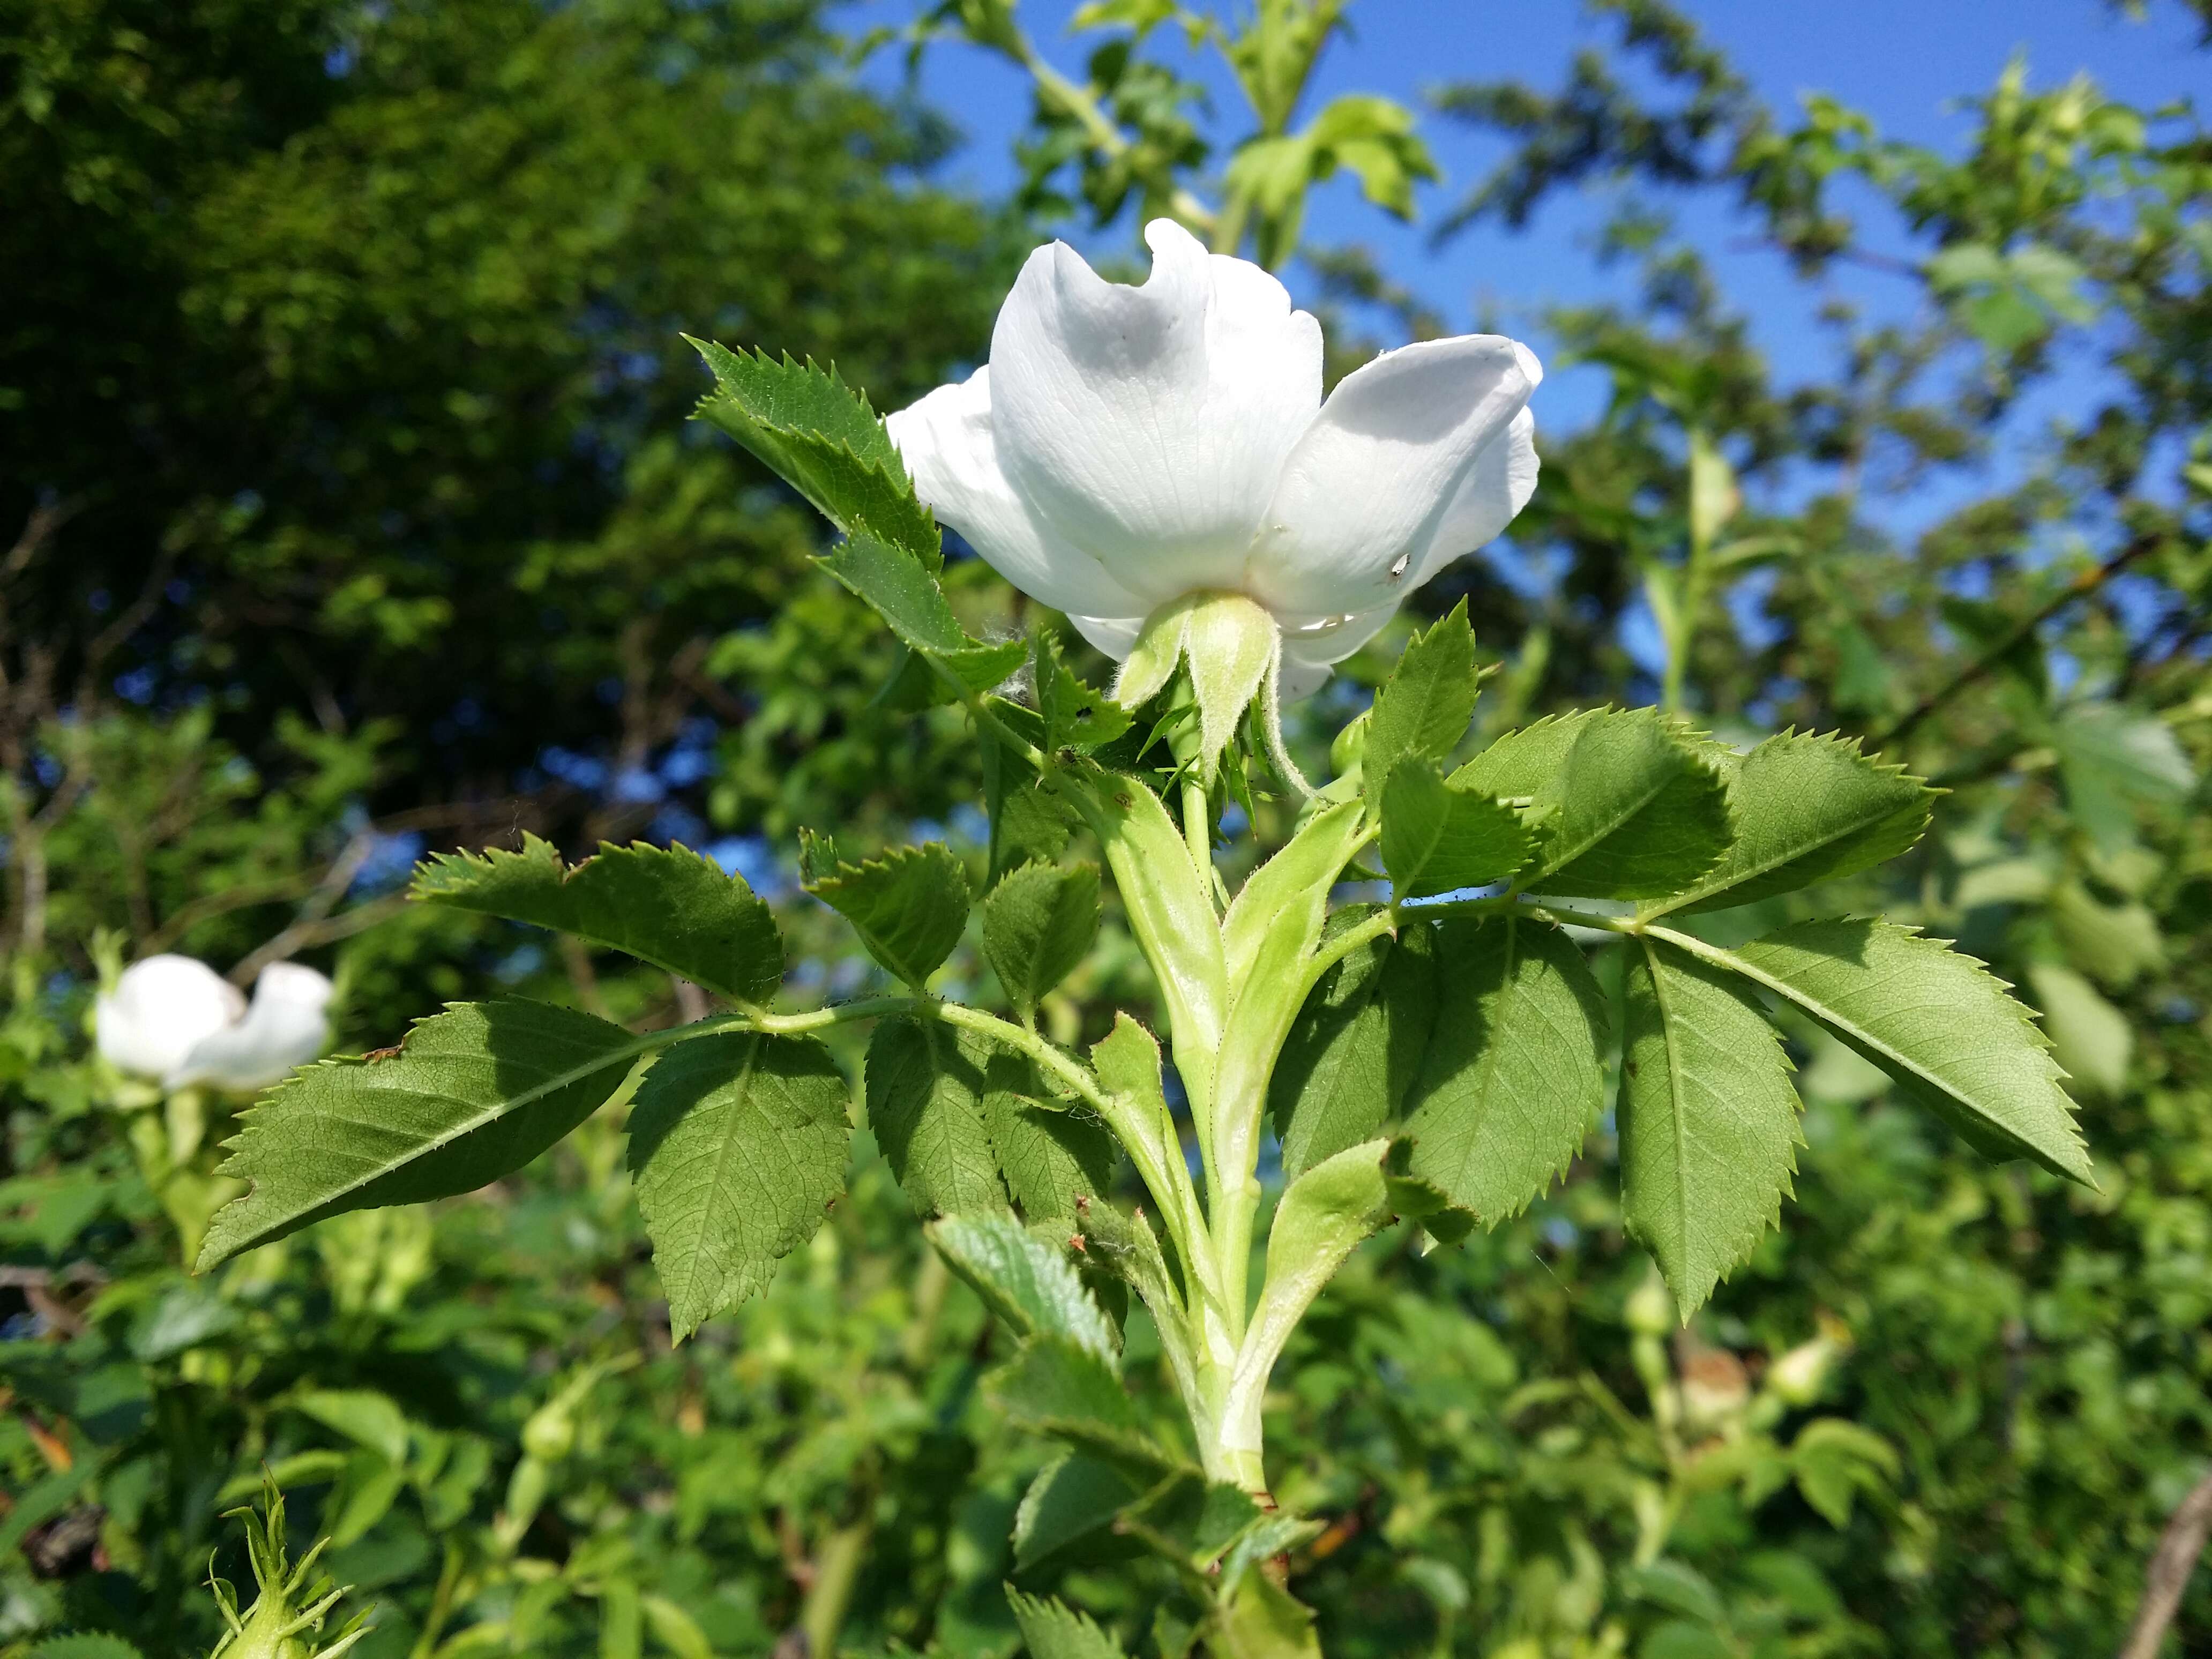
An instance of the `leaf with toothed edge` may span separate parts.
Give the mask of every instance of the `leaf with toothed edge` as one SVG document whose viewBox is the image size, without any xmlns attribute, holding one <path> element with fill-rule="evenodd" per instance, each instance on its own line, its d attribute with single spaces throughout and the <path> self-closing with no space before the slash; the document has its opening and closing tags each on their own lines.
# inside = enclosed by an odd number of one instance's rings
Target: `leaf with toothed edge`
<svg viewBox="0 0 2212 1659">
<path fill-rule="evenodd" d="M 714 424 L 750 450 L 848 535 L 869 529 L 913 555 L 933 575 L 941 563 L 941 538 L 928 509 L 921 503 L 883 424 L 862 397 L 844 385 L 835 371 L 750 351 L 738 351 L 686 337 L 715 376 L 716 389 L 702 399 L 694 417 Z"/>
<path fill-rule="evenodd" d="M 1513 875 L 1528 859 L 1531 840 L 1518 815 L 1510 807 L 1464 786 L 1449 784 L 1433 760 L 1412 757 L 1396 763 L 1380 793 L 1382 806 L 1381 842 L 1382 859 L 1399 900 L 1434 896 L 1501 881 Z"/>
<path fill-rule="evenodd" d="M 1437 928 L 1437 976 L 1440 991 L 1433 1037 L 1410 1102 L 1406 1132 L 1413 1143 L 1407 1173 L 1431 1182 L 1452 1202 L 1491 1225 L 1522 1210 L 1572 1160 L 1601 1108 L 1608 1018 L 1603 998 L 1575 944 L 1557 927 L 1510 914 L 1479 921 L 1448 920 Z"/>
<path fill-rule="evenodd" d="M 1086 957 L 1100 927 L 1100 874 L 1097 865 L 1085 863 L 1066 866 L 1031 862 L 1007 873 L 985 898 L 982 908 L 982 948 L 1016 1013 L 1024 1024 L 1033 1024 L 1041 1000 Z"/>
<path fill-rule="evenodd" d="M 619 1090 L 635 1062 L 657 1043 L 587 1013 L 512 999 L 453 1006 L 414 1025 L 396 1053 L 368 1060 L 331 1060 L 301 1070 L 246 1111 L 220 1173 L 250 1182 L 249 1191 L 216 1212 L 204 1242 L 196 1270 L 204 1272 L 243 1250 L 280 1238 L 326 1217 L 355 1210 L 420 1202 L 471 1191 L 521 1168 L 580 1124 Z"/>
<path fill-rule="evenodd" d="M 673 1334 L 680 1340 L 715 1313 L 765 1288 L 779 1261 L 814 1235 L 831 1203 L 842 1193 L 849 1138 L 848 1085 L 827 1048 L 815 1038 L 731 1031 L 705 1035 L 678 1044 L 657 1061 L 640 1085 L 629 1121 L 629 1161 L 659 1275 L 667 1293 Z"/>
<path fill-rule="evenodd" d="M 1734 832 L 1726 787 L 1711 763 L 1710 749 L 1655 708 L 1592 710 L 1541 720 L 1506 737 L 1450 775 L 1451 784 L 1519 803 L 1534 842 L 1528 866 L 1516 877 L 1516 884 L 1532 893 L 1613 899 L 1662 897 L 1680 890 L 1710 871 L 1729 848 Z"/>
<path fill-rule="evenodd" d="M 1111 1191 L 1121 1158 L 1121 1146 L 1088 1105 L 1048 1100 L 1040 1085 L 1036 1065 L 1025 1056 L 1002 1048 L 991 1054 L 985 1071 L 982 1109 L 988 1138 L 1010 1195 L 1031 1221 L 1070 1221 L 1076 1216 L 1081 1200 Z"/>
<path fill-rule="evenodd" d="M 1389 678 L 1377 693 L 1366 727 L 1362 766 L 1373 813 L 1388 809 L 1383 795 L 1391 773 L 1401 760 L 1443 761 L 1467 731 L 1479 698 L 1474 638 L 1464 598 L 1446 616 L 1410 641 Z"/>
<path fill-rule="evenodd" d="M 739 1003 L 760 1005 L 772 998 L 782 980 L 784 949 L 770 908 L 741 879 L 683 846 L 609 845 L 574 867 L 565 866 L 551 844 L 526 832 L 521 850 L 435 854 L 416 868 L 410 894 L 415 899 L 546 927 L 629 954 Z"/>
<path fill-rule="evenodd" d="M 803 844 L 804 890 L 842 914 L 859 933 L 872 957 L 918 989 L 957 945 L 968 916 L 971 896 L 963 865 L 942 842 L 899 848 L 855 866 L 841 860 L 827 842 L 818 838 Z"/>
<path fill-rule="evenodd" d="M 2091 1165 L 2047 1040 L 2027 1010 L 1980 962 L 1909 928 L 1875 920 L 1841 919 L 1801 923 L 1730 951 L 1699 945 L 1691 952 L 1738 973 L 1791 1002 L 1888 1074 L 1985 1155 L 1999 1159 L 2026 1156 L 2066 1178 L 2094 1186 Z"/>
<path fill-rule="evenodd" d="M 1023 1340 L 1047 1331 L 1065 1338 L 1091 1353 L 1118 1375 L 1119 1347 L 1114 1331 L 1070 1261 L 1066 1245 L 1050 1244 L 1007 1213 L 946 1217 L 929 1224 L 927 1236 L 945 1261 L 981 1296 L 988 1305 Z"/>
<path fill-rule="evenodd" d="M 1115 1638 L 1084 1613 L 1056 1600 L 1028 1596 L 1009 1586 L 1006 1591 L 1031 1659 L 1126 1659 L 1123 1648 Z"/>
<path fill-rule="evenodd" d="M 1903 854 L 1924 833 L 1936 792 L 1901 769 L 1863 754 L 1856 740 L 1786 732 L 1761 743 L 1746 757 L 1711 745 L 1705 752 L 1726 781 L 1736 836 L 1717 864 L 1681 891 L 1644 902 L 1639 912 L 1646 917 L 1730 908 L 1861 872 Z"/>
<path fill-rule="evenodd" d="M 1800 1106 L 1780 1041 L 1741 980 L 1647 937 L 1630 944 L 1626 972 L 1619 1121 L 1624 1218 L 1631 1231 L 1651 1250 L 1686 1319 L 1778 1222 L 1781 1200 L 1790 1194 Z"/>
<path fill-rule="evenodd" d="M 869 1123 L 903 1190 L 924 1215 L 983 1213 L 1006 1209 L 1007 1203 L 982 1108 L 988 1047 L 975 1037 L 932 1021 L 900 1016 L 878 1024 L 869 1044 L 865 1067 L 865 1097 Z"/>
</svg>

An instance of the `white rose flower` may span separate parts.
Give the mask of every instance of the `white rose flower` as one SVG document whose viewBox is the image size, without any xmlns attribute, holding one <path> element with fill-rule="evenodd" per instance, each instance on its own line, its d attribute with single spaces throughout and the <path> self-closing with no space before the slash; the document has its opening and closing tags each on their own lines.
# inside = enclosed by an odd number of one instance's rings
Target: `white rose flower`
<svg viewBox="0 0 2212 1659">
<path fill-rule="evenodd" d="M 240 1093 L 258 1091 L 316 1057 L 328 1041 L 327 1006 L 333 991 L 331 981 L 313 969 L 294 963 L 272 963 L 259 974 L 252 1002 L 204 963 L 182 955 L 161 954 L 135 963 L 95 1004 L 96 1044 L 100 1054 L 120 1070 L 158 1081 L 170 1090 L 203 1082 Z"/>
<path fill-rule="evenodd" d="M 1117 661 L 1129 659 L 1149 619 L 1191 595 L 1239 595 L 1275 623 L 1270 675 L 1282 696 L 1309 694 L 1447 563 L 1497 537 L 1531 496 L 1538 471 L 1528 400 L 1542 374 L 1533 352 L 1505 337 L 1479 335 L 1425 342 L 1386 353 L 1346 378 L 1323 403 L 1322 331 L 1269 273 L 1244 260 L 1212 254 L 1172 220 L 1146 226 L 1154 269 L 1142 287 L 1109 283 L 1060 242 L 1033 252 L 998 317 L 988 366 L 889 417 L 888 428 L 923 500 L 1014 586 L 1056 610 Z M 1174 667 L 1170 646 L 1164 665 L 1148 663 L 1146 690 Z"/>
</svg>

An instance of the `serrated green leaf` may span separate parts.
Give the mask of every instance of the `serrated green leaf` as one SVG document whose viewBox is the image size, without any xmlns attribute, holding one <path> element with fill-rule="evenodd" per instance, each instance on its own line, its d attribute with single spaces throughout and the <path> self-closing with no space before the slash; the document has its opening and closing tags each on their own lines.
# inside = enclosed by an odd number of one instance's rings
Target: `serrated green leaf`
<svg viewBox="0 0 2212 1659">
<path fill-rule="evenodd" d="M 1367 726 L 1361 764 L 1374 811 L 1388 811 L 1382 794 L 1394 769 L 1404 759 L 1443 760 L 1468 730 L 1478 698 L 1474 637 L 1463 598 L 1447 616 L 1412 638 L 1389 678 L 1377 693 Z"/>
<path fill-rule="evenodd" d="M 1541 721 L 1506 737 L 1451 775 L 1451 783 L 1504 799 L 1521 801 L 1536 845 L 1529 866 L 1516 879 L 1525 890 L 1561 896 L 1620 899 L 1663 896 L 1681 890 L 1705 875 L 1726 852 L 1733 836 L 1725 787 L 1707 757 L 1656 709 L 1589 711 Z"/>
<path fill-rule="evenodd" d="M 977 644 L 961 626 L 931 568 L 911 551 L 864 531 L 848 536 L 817 561 L 843 585 L 881 615 L 897 637 L 915 650 L 941 656 L 969 650 Z M 1027 651 L 1018 641 L 1012 641 L 1016 667 Z"/>
<path fill-rule="evenodd" d="M 1113 1367 L 1071 1338 L 1043 1332 L 1025 1341 L 1012 1361 L 990 1378 L 988 1389 L 1006 1419 L 1016 1426 L 1060 1439 L 1103 1459 L 1140 1480 L 1189 1469 L 1188 1460 L 1160 1443 L 1142 1425 L 1133 1399 Z"/>
<path fill-rule="evenodd" d="M 1069 1221 L 1077 1214 L 1079 1200 L 1110 1192 L 1120 1156 L 1119 1144 L 1088 1106 L 1046 1103 L 1031 1061 L 1003 1049 L 990 1055 L 985 1073 L 984 1119 L 996 1160 L 1012 1197 L 1030 1220 Z"/>
<path fill-rule="evenodd" d="M 1097 866 L 1086 863 L 1064 867 L 1033 862 L 1008 873 L 987 896 L 982 906 L 982 948 L 1018 1016 L 1025 1025 L 1033 1024 L 1039 1003 L 1087 957 L 1100 925 L 1100 878 Z"/>
<path fill-rule="evenodd" d="M 453 1006 L 413 1026 L 398 1052 L 368 1059 L 330 1060 L 301 1071 L 246 1111 L 221 1173 L 251 1182 L 251 1190 L 216 1213 L 202 1247 L 197 1270 L 204 1272 L 235 1254 L 346 1211 L 418 1202 L 471 1191 L 522 1167 L 566 1134 L 617 1091 L 635 1059 L 662 1039 L 639 1039 L 611 1023 L 570 1010 L 519 1000 Z"/>
<path fill-rule="evenodd" d="M 1503 880 L 1513 875 L 1528 858 L 1529 836 L 1516 811 L 1466 786 L 1449 784 L 1435 761 L 1417 757 L 1397 763 L 1382 791 L 1381 852 L 1398 900 L 1432 896 Z"/>
<path fill-rule="evenodd" d="M 1046 739 L 1041 746 L 1053 751 L 1066 747 L 1086 752 L 1119 738 L 1131 726 L 1132 714 L 1102 692 L 1083 682 L 1066 664 L 1058 641 L 1048 634 L 1039 633 L 1035 647 L 1035 695 Z"/>
<path fill-rule="evenodd" d="M 1437 1004 L 1433 926 L 1409 919 L 1401 921 L 1396 939 L 1385 936 L 1353 951 L 1323 975 L 1295 1021 L 1271 1078 L 1269 1107 L 1280 1139 L 1284 1172 L 1292 1178 L 1329 1156 L 1375 1136 L 1399 1111 L 1414 1082 L 1430 1039 Z M 1331 933 L 1354 925 L 1371 914 L 1365 907 L 1347 907 L 1328 918 Z"/>
<path fill-rule="evenodd" d="M 2079 882 L 2067 881 L 2050 893 L 2049 915 L 2069 962 L 2112 989 L 2124 989 L 2142 975 L 2163 968 L 2167 957 L 2156 916 L 2139 901 L 2107 904 L 2092 895 Z"/>
<path fill-rule="evenodd" d="M 1647 937 L 1632 943 L 1626 972 L 1619 1123 L 1624 1216 L 1629 1229 L 1652 1251 L 1685 1318 L 1705 1301 L 1714 1284 L 1742 1261 L 1778 1217 L 1781 1200 L 1790 1192 L 1800 1106 L 1780 1041 L 1737 979 Z"/>
<path fill-rule="evenodd" d="M 947 1217 L 929 1225 L 928 1237 L 945 1261 L 976 1290 L 991 1309 L 1023 1340 L 1043 1332 L 1062 1336 L 1095 1356 L 1118 1376 L 1118 1346 L 1113 1329 L 1081 1279 L 1064 1245 L 1053 1246 L 1007 1213 Z"/>
<path fill-rule="evenodd" d="M 765 1288 L 781 1259 L 811 1237 L 843 1187 L 849 1137 L 848 1083 L 827 1048 L 814 1038 L 733 1031 L 711 1034 L 682 1042 L 658 1060 L 639 1087 L 629 1121 L 629 1163 L 676 1338 L 689 1336 L 704 1320 Z"/>
<path fill-rule="evenodd" d="M 984 1066 L 989 1056 L 981 1045 L 933 1021 L 900 1017 L 879 1023 L 869 1045 L 866 1063 L 866 1099 L 869 1122 L 901 1186 L 924 1215 L 977 1213 L 1005 1209 L 1006 1202 L 983 1113 Z"/>
<path fill-rule="evenodd" d="M 2027 1156 L 2072 1179 L 2094 1185 L 2091 1166 L 2046 1040 L 2005 985 L 1977 961 L 1907 928 L 1873 920 L 1841 919 L 1802 923 L 1729 951 L 1660 928 L 1654 933 L 1706 961 L 1738 971 L 1787 999 L 1883 1070 L 1986 1154 L 1997 1158 Z"/>
<path fill-rule="evenodd" d="M 866 528 L 915 554 L 933 570 L 941 560 L 941 539 L 930 513 L 920 501 L 882 423 L 862 397 L 846 386 L 835 372 L 752 352 L 734 352 L 712 343 L 690 340 L 716 378 L 716 390 L 701 400 L 695 416 L 719 427 L 761 459 L 849 536 Z"/>
<path fill-rule="evenodd" d="M 1096 1540 L 1110 1528 L 1118 1513 L 1141 1496 L 1138 1486 L 1111 1463 L 1076 1451 L 1063 1454 L 1038 1474 L 1029 1487 L 1017 1511 L 1012 1534 L 1016 1571 L 1024 1572 L 1074 1547 Z"/>
<path fill-rule="evenodd" d="M 1455 1203 L 1491 1225 L 1525 1207 L 1574 1157 L 1601 1106 L 1607 1018 L 1602 998 L 1577 946 L 1556 928 L 1511 914 L 1480 921 L 1446 921 L 1437 932 L 1438 1005 L 1433 1036 L 1413 1093 L 1406 1132 L 1413 1143 L 1408 1172 L 1432 1182 Z"/>
<path fill-rule="evenodd" d="M 813 860 L 805 890 L 847 916 L 877 962 L 918 989 L 953 950 L 965 926 L 971 900 L 968 878 L 961 861 L 941 842 L 900 848 L 856 866 L 839 861 L 823 869 L 834 850 Z"/>
<path fill-rule="evenodd" d="M 1006 1592 L 1031 1659 L 1126 1659 L 1120 1643 L 1085 1614 L 1055 1600 L 1027 1596 L 1008 1586 Z"/>
<path fill-rule="evenodd" d="M 415 872 L 413 898 L 554 929 L 629 954 L 742 1004 L 761 1006 L 773 998 L 783 974 L 783 943 L 769 908 L 744 882 L 683 846 L 610 846 L 572 868 L 564 866 L 552 845 L 526 832 L 522 850 L 434 855 Z"/>
<path fill-rule="evenodd" d="M 1643 904 L 1640 914 L 1649 916 L 1710 910 L 1744 904 L 1870 868 L 1908 850 L 1924 832 L 1936 793 L 1921 781 L 1863 754 L 1856 740 L 1791 732 L 1770 738 L 1743 757 L 1717 749 L 1707 752 L 1725 781 L 1735 821 L 1735 837 L 1717 864 L 1681 891 Z"/>
</svg>

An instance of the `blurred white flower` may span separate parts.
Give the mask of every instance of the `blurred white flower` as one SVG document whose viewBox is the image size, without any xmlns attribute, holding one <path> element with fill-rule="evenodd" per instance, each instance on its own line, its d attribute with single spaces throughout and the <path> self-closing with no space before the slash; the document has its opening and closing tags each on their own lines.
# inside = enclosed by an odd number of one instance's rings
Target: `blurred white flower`
<svg viewBox="0 0 2212 1659">
<path fill-rule="evenodd" d="M 258 1091 L 317 1056 L 329 1038 L 326 1009 L 334 987 L 324 975 L 301 964 L 279 962 L 263 968 L 251 1002 L 208 965 L 182 955 L 161 954 L 135 963 L 95 1004 L 95 1024 L 98 1051 L 118 1069 L 155 1080 L 171 1090 L 201 1082 L 242 1093 Z"/>
<path fill-rule="evenodd" d="M 1323 403 L 1322 331 L 1271 275 L 1247 261 L 1212 254 L 1172 220 L 1146 228 L 1155 265 L 1142 287 L 1109 283 L 1060 242 L 1033 252 L 998 317 L 989 365 L 889 417 L 889 428 L 924 501 L 1015 586 L 1066 614 L 1088 639 L 1119 660 L 1128 658 L 1147 617 L 1192 593 L 1242 594 L 1267 610 L 1281 632 L 1279 687 L 1284 696 L 1310 693 L 1448 562 L 1497 537 L 1530 498 L 1538 471 L 1527 403 L 1542 373 L 1528 348 L 1502 336 L 1468 336 L 1417 343 L 1384 354 L 1345 379 Z"/>
</svg>

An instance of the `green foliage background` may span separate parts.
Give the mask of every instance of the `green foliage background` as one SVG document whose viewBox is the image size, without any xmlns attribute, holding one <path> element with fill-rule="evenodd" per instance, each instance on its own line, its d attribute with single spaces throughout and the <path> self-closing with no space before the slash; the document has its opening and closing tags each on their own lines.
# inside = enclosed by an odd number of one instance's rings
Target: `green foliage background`
<svg viewBox="0 0 2212 1659">
<path fill-rule="evenodd" d="M 805 824 L 863 852 L 936 823 L 981 874 L 973 754 L 951 714 L 903 713 L 880 625 L 811 568 L 812 515 L 687 413 L 703 385 L 678 330 L 829 360 L 887 409 L 976 357 L 1020 253 L 1079 200 L 1103 222 L 1219 167 L 1269 258 L 1287 253 L 1322 141 L 1279 119 L 1234 156 L 1211 155 L 1195 106 L 1139 52 L 1091 65 L 1128 148 L 1086 152 L 1048 105 L 1019 204 L 975 204 L 933 182 L 951 136 L 938 116 L 856 91 L 827 17 L 800 0 L 483 0 L 359 8 L 314 0 L 17 0 L 0 9 L 0 787 L 7 872 L 0 1217 L 0 1653 L 31 1652 L 62 1630 L 114 1632 L 150 1655 L 204 1653 L 217 1633 L 206 1562 L 241 1575 L 220 1516 L 272 1468 L 379 1617 L 362 1653 L 1013 1653 L 1007 1528 L 1041 1450 L 991 1419 L 976 1389 L 1003 1338 L 932 1254 L 870 1140 L 828 1225 L 763 1295 L 673 1346 L 609 1109 L 522 1176 L 469 1200 L 333 1220 L 196 1280 L 181 1267 L 222 1188 L 208 1171 L 225 1122 L 158 1109 L 88 1057 L 88 1006 L 103 963 L 179 948 L 228 968 L 295 953 L 337 974 L 343 1047 L 374 1048 L 447 1000 L 502 986 L 646 1026 L 690 1017 L 688 989 L 511 926 L 397 899 L 414 854 L 542 836 L 571 854 L 633 836 L 714 846 L 778 885 Z M 1470 560 L 1419 596 L 1431 615 L 1466 598 L 1493 679 L 1478 717 L 1489 736 L 1552 708 L 1668 692 L 1729 741 L 1793 726 L 1861 736 L 1951 789 L 1918 852 L 1820 899 L 1912 920 L 1991 963 L 2038 1007 L 2080 1094 L 2100 1189 L 1977 1159 L 1809 1028 L 1796 1046 L 1807 1108 L 1795 1206 L 1683 1333 L 1622 1228 L 1610 1134 L 1527 1216 L 1426 1256 L 1386 1234 L 1323 1296 L 1284 1362 L 1267 1420 L 1283 1498 L 1330 1522 L 1291 1563 L 1332 1655 L 2071 1655 L 2118 1648 L 2161 1528 L 2212 1458 L 2212 700 L 2203 688 L 2212 592 L 2212 149 L 2197 123 L 2007 79 L 1962 158 L 1893 144 L 1834 104 L 1771 110 L 1673 13 L 1618 0 L 1610 42 L 1559 88 L 1456 87 L 1424 117 L 1503 131 L 1512 158 L 1434 223 L 1522 220 L 1553 192 L 1662 184 L 1735 202 L 1810 281 L 1904 229 L 1922 304 L 1908 325 L 1836 313 L 1833 377 L 1778 386 L 1706 267 L 1638 189 L 1605 249 L 1644 271 L 1640 303 L 1547 316 L 1560 351 L 1609 369 L 1615 398 L 1586 430 L 1544 430 L 1545 483 L 1515 540 L 1559 573 L 1533 587 Z M 1375 342 L 1443 330 L 1352 248 L 1308 248 L 1342 370 Z M 1110 908 L 1103 945 L 1040 1014 L 1062 1040 L 1097 1037 L 1146 993 Z M 2102 390 L 1998 486 L 1980 465 L 2067 352 L 2092 356 Z M 870 982 L 822 907 L 779 894 L 780 921 L 822 996 Z M 1144 1625 L 1142 1581 L 1042 1561 L 1016 1579 Z M 946 577 L 972 631 L 1012 628 L 1023 603 L 970 560 Z M 1621 643 L 1639 595 L 1679 648 L 1680 686 L 1652 684 Z M 1312 711 L 1314 732 L 1361 707 L 1404 633 L 1356 659 Z M 1376 200 L 1410 203 L 1416 156 L 1396 140 L 1364 154 Z M 1913 538 L 1887 532 L 1896 501 L 1941 485 L 1966 502 Z M 2212 1575 L 2200 1574 L 2168 1643 L 2212 1644 Z M 1171 1394 L 1133 1349 L 1138 1408 L 1172 1424 Z M 1810 912 L 1780 899 L 1726 923 L 1748 933 Z M 953 957 L 969 987 L 993 983 L 973 934 Z M 1723 602 L 1752 580 L 1765 628 Z M 942 17 L 992 39 L 994 9 Z"/>
</svg>

